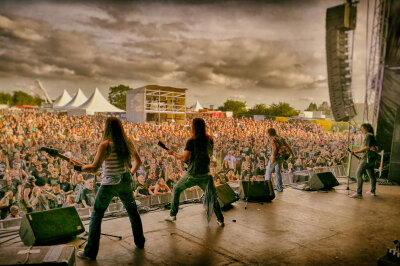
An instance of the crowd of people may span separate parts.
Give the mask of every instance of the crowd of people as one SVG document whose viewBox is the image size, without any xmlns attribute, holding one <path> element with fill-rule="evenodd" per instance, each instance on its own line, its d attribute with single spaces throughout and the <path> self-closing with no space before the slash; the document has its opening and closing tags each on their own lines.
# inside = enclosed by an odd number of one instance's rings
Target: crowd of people
<svg viewBox="0 0 400 266">
<path fill-rule="evenodd" d="M 41 151 L 40 147 L 51 147 L 58 150 L 65 155 L 86 164 L 92 161 L 102 137 L 102 133 L 105 117 L 101 116 L 93 116 L 79 117 L 33 110 L 1 110 L 0 115 L 0 201 L 1 220 L 19 217 L 19 211 L 37 211 L 66 206 L 74 206 L 78 208 L 88 208 L 93 206 L 97 187 L 101 173 L 87 174 L 75 171 L 67 161 L 50 155 L 45 151 Z M 266 129 L 274 127 L 279 135 L 286 139 L 295 152 L 295 157 L 285 162 L 282 171 L 293 172 L 316 167 L 333 166 L 342 164 L 346 162 L 347 135 L 338 132 L 334 133 L 325 130 L 317 124 L 304 121 L 277 122 L 273 120 L 257 121 L 248 118 L 236 119 L 211 119 L 206 119 L 208 130 L 214 140 L 214 147 L 210 171 L 216 184 L 252 179 L 263 179 L 270 152 Z M 156 145 L 160 139 L 170 148 L 176 151 L 182 151 L 185 143 L 191 134 L 189 120 L 185 123 L 150 123 L 136 124 L 124 121 L 124 127 L 129 137 L 133 140 L 143 164 L 134 176 L 134 192 L 136 197 L 144 197 L 169 193 L 173 190 L 174 183 L 183 175 L 186 165 Z M 354 134 L 351 141 L 361 141 Z"/>
</svg>

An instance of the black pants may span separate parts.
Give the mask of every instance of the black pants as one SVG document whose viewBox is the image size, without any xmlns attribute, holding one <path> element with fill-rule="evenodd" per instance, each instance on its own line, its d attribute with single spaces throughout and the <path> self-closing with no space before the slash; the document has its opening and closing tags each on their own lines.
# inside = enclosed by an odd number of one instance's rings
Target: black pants
<svg viewBox="0 0 400 266">
<path fill-rule="evenodd" d="M 218 201 L 217 199 L 216 190 L 211 176 L 208 174 L 201 176 L 204 178 L 198 178 L 194 177 L 189 174 L 187 174 L 180 179 L 175 185 L 173 191 L 173 196 L 170 214 L 172 216 L 176 216 L 179 210 L 179 206 L 180 194 L 186 189 L 197 185 L 204 191 L 206 190 L 206 186 L 210 181 L 211 187 L 211 192 L 213 195 L 214 202 L 213 203 L 213 209 L 216 215 L 218 221 L 224 222 L 224 218 Z"/>
<path fill-rule="evenodd" d="M 95 259 L 98 253 L 101 231 L 101 223 L 105 212 L 111 201 L 114 196 L 118 196 L 121 200 L 127 210 L 131 225 L 135 244 L 139 246 L 143 245 L 145 240 L 140 216 L 138 212 L 135 200 L 133 196 L 132 183 L 131 178 L 123 178 L 119 184 L 115 185 L 102 185 L 99 190 L 96 197 L 94 208 L 91 219 L 89 233 L 88 242 L 85 248 L 84 255 Z"/>
</svg>

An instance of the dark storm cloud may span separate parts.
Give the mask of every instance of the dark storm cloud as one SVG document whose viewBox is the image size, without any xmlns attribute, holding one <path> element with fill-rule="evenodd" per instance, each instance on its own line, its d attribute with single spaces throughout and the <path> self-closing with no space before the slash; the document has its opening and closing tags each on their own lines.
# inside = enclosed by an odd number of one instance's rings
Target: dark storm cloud
<svg viewBox="0 0 400 266">
<path fill-rule="evenodd" d="M 257 39 L 249 39 L 239 38 L 224 40 L 193 39 L 183 38 L 173 41 L 154 41 L 150 40 L 125 43 L 123 47 L 128 50 L 117 53 L 99 47 L 94 43 L 90 34 L 72 31 L 53 30 L 49 25 L 32 20 L 1 16 L 2 21 L 8 22 L 0 24 L 2 34 L 0 42 L 8 52 L 0 55 L 0 60 L 5 63 L 0 67 L 1 76 L 16 74 L 33 77 L 42 76 L 50 78 L 65 78 L 73 80 L 82 77 L 97 80 L 137 79 L 154 82 L 172 77 L 178 77 L 184 82 L 199 84 L 219 85 L 238 90 L 244 86 L 256 86 L 267 89 L 283 88 L 292 89 L 313 89 L 317 80 L 300 67 L 302 63 L 299 57 L 294 53 L 286 51 L 283 44 L 278 42 L 270 42 Z M 136 33 L 144 25 L 139 22 L 125 23 L 121 29 L 118 23 L 96 19 L 96 23 L 108 29 L 121 30 L 128 28 L 136 28 Z M 171 31 L 185 30 L 184 24 L 172 23 L 160 26 Z M 152 26 L 147 25 L 142 29 L 148 33 Z"/>
<path fill-rule="evenodd" d="M 210 95 L 217 91 L 226 98 L 231 96 L 247 100 L 250 105 L 264 98 L 271 100 L 270 95 L 295 99 L 311 97 L 321 99 L 328 97 L 327 87 L 324 42 L 324 19 L 326 7 L 343 2 L 339 0 L 311 1 L 284 0 L 280 1 L 259 1 L 29 1 L 0 1 L 0 79 L 21 77 L 57 81 L 72 88 L 87 84 L 88 88 L 102 85 L 104 90 L 110 85 L 122 83 L 137 87 L 147 84 L 169 85 L 190 88 L 190 94 L 218 105 Z"/>
<path fill-rule="evenodd" d="M 151 38 L 155 37 L 158 38 L 170 38 L 174 37 L 173 33 L 187 31 L 186 26 L 182 23 L 174 22 L 176 23 L 168 23 L 159 25 L 155 23 L 150 23 L 144 24 L 139 21 L 127 20 L 115 20 L 105 19 L 94 17 L 91 19 L 92 25 L 98 26 L 98 27 L 112 31 L 128 31 L 142 37 Z"/>
</svg>

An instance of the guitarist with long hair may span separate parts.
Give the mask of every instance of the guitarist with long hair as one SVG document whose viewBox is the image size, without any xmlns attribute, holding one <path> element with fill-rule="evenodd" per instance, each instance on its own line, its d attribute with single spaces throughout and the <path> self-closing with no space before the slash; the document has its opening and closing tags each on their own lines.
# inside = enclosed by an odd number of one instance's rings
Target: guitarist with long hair
<svg viewBox="0 0 400 266">
<path fill-rule="evenodd" d="M 268 128 L 267 132 L 269 139 L 272 145 L 272 149 L 270 158 L 265 175 L 266 180 L 271 180 L 271 175 L 275 170 L 276 176 L 276 190 L 279 192 L 283 192 L 282 180 L 281 173 L 281 166 L 283 162 L 287 160 L 291 155 L 294 159 L 295 156 L 291 147 L 287 144 L 286 140 L 281 137 L 277 135 L 275 128 Z"/>
<path fill-rule="evenodd" d="M 95 260 L 98 252 L 100 239 L 101 222 L 105 212 L 110 202 L 114 196 L 118 196 L 124 205 L 130 220 L 135 244 L 138 248 L 143 249 L 145 242 L 143 231 L 142 224 L 133 195 L 131 174 L 135 173 L 141 164 L 141 160 L 131 140 L 126 136 L 121 121 L 115 117 L 111 117 L 106 120 L 103 138 L 96 155 L 92 164 L 75 167 L 79 170 L 94 173 L 102 165 L 102 179 L 101 186 L 97 194 L 91 219 L 89 233 L 88 242 L 84 250 L 77 253 L 77 256 L 84 259 Z M 133 166 L 130 164 L 133 160 Z"/>
<path fill-rule="evenodd" d="M 352 198 L 357 198 L 362 199 L 362 191 L 363 181 L 362 176 L 365 172 L 367 174 L 370 180 L 371 184 L 371 190 L 366 193 L 372 196 L 375 196 L 376 184 L 376 178 L 374 173 L 374 169 L 375 163 L 378 158 L 377 147 L 377 143 L 374 134 L 373 127 L 369 123 L 365 123 L 361 125 L 361 131 L 365 136 L 364 140 L 364 144 L 362 148 L 356 151 L 352 151 L 353 155 L 360 153 L 364 153 L 361 159 L 360 159 L 356 174 L 358 187 L 357 189 L 357 193 L 349 196 Z"/>
<path fill-rule="evenodd" d="M 178 182 L 174 185 L 173 192 L 173 196 L 170 213 L 165 220 L 172 222 L 176 220 L 176 216 L 179 208 L 180 193 L 186 189 L 197 185 L 203 189 L 208 222 L 210 220 L 213 210 L 215 213 L 217 218 L 217 222 L 220 227 L 224 227 L 224 218 L 219 204 L 217 198 L 216 189 L 214 185 L 213 179 L 210 173 L 210 159 L 213 149 L 213 140 L 206 132 L 206 125 L 204 120 L 200 118 L 195 118 L 192 122 L 192 137 L 187 142 L 183 154 L 177 154 L 171 150 L 168 150 L 168 153 L 178 159 L 187 163 L 188 165 L 188 173 L 184 176 L 180 178 Z"/>
</svg>

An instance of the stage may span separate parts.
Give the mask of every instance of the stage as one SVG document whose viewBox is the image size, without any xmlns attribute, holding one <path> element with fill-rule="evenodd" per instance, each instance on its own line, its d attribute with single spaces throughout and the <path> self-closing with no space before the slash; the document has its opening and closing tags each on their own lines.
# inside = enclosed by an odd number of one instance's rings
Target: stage
<svg viewBox="0 0 400 266">
<path fill-rule="evenodd" d="M 123 240 L 116 240 L 112 237 L 102 236 L 99 254 L 95 262 L 84 261 L 77 258 L 77 265 L 249 265 L 284 265 L 288 264 L 305 265 L 376 265 L 377 258 L 386 254 L 386 248 L 392 248 L 394 239 L 400 239 L 400 186 L 382 186 L 378 185 L 376 198 L 365 195 L 363 200 L 347 198 L 347 190 L 334 190 L 327 192 L 308 192 L 287 188 L 270 203 L 249 203 L 247 210 L 244 209 L 245 203 L 241 201 L 235 203 L 233 208 L 224 212 L 226 224 L 224 228 L 218 227 L 214 218 L 208 226 L 202 204 L 183 205 L 174 224 L 163 221 L 168 212 L 163 210 L 141 214 L 147 243 L 144 250 L 136 249 L 133 243 L 128 217 L 114 219 L 102 222 L 102 233 L 122 235 Z M 77 240 L 71 244 L 78 245 L 83 241 Z M 363 185 L 366 192 L 369 187 L 368 183 Z M 346 188 L 343 184 L 336 189 Z M 355 188 L 356 184 L 351 184 L 351 189 Z"/>
</svg>

